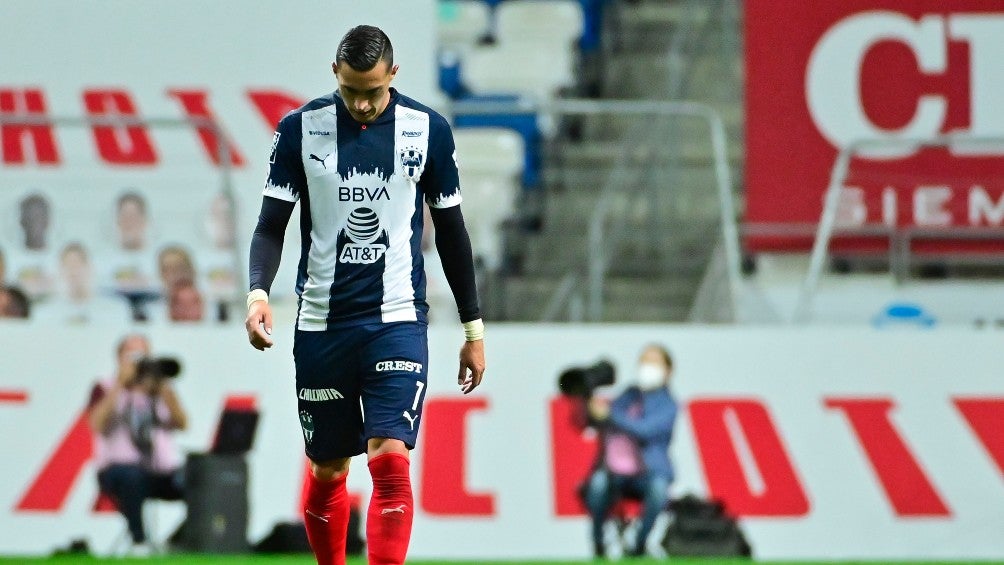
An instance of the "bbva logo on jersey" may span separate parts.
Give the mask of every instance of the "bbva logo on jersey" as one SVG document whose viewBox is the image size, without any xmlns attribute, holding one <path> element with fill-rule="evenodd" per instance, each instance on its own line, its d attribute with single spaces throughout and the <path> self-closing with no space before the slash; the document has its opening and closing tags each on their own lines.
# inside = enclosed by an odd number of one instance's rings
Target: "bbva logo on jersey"
<svg viewBox="0 0 1004 565">
<path fill-rule="evenodd" d="M 347 219 L 347 223 L 343 231 L 353 243 L 346 243 L 339 254 L 339 262 L 343 263 L 364 264 L 371 264 L 380 260 L 386 252 L 387 246 L 381 243 L 374 243 L 384 232 L 381 228 L 379 218 L 371 208 L 361 207 L 352 211 Z"/>
</svg>

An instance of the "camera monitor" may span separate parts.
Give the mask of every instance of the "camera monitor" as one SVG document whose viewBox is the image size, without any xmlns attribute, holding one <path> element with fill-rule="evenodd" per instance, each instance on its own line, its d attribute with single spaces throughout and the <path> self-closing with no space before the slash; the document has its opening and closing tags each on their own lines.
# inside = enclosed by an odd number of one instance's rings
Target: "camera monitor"
<svg viewBox="0 0 1004 565">
<path fill-rule="evenodd" d="M 231 455 L 247 453 L 252 447 L 256 433 L 259 415 L 254 402 L 254 397 L 232 397 L 227 399 L 220 417 L 211 449 L 211 453 Z"/>
</svg>

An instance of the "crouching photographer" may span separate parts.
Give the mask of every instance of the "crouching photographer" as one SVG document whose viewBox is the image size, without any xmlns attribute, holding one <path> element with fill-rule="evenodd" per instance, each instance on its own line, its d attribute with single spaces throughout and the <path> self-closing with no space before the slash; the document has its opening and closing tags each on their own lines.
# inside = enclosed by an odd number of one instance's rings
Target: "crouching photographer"
<svg viewBox="0 0 1004 565">
<path fill-rule="evenodd" d="M 180 363 L 174 359 L 150 357 L 150 344 L 145 336 L 134 334 L 121 339 L 117 348 L 117 373 L 93 386 L 89 407 L 89 421 L 94 434 L 95 458 L 99 486 L 102 492 L 113 500 L 118 510 L 127 521 L 133 544 L 129 554 L 145 555 L 151 552 L 143 522 L 142 505 L 147 498 L 178 500 L 183 497 L 183 468 L 181 455 L 174 442 L 173 433 L 187 426 L 187 416 L 170 382 L 180 373 Z"/>
<path fill-rule="evenodd" d="M 672 373 L 672 359 L 666 348 L 653 344 L 642 349 L 633 382 L 612 401 L 592 393 L 597 386 L 614 383 L 613 368 L 603 362 L 583 370 L 581 377 L 567 370 L 558 382 L 562 393 L 583 398 L 589 424 L 600 432 L 601 448 L 593 470 L 583 490 L 584 500 L 592 519 L 592 536 L 596 558 L 606 558 L 604 527 L 613 506 L 623 497 L 642 501 L 642 510 L 635 540 L 626 550 L 627 555 L 640 556 L 645 555 L 647 539 L 659 515 L 666 507 L 674 472 L 668 453 L 678 407 L 668 387 Z"/>
</svg>

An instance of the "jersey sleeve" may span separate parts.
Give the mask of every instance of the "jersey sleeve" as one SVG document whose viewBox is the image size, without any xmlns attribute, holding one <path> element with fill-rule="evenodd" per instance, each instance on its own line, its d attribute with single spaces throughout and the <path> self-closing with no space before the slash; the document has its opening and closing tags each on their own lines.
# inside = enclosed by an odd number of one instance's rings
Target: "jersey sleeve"
<svg viewBox="0 0 1004 565">
<path fill-rule="evenodd" d="M 290 113 L 280 120 L 278 127 L 274 134 L 269 159 L 269 169 L 263 195 L 294 203 L 299 200 L 301 193 L 306 188 L 306 179 L 301 154 L 302 135 L 301 130 L 301 117 L 299 113 Z"/>
<path fill-rule="evenodd" d="M 432 208 L 442 209 L 459 205 L 462 201 L 455 143 L 449 124 L 441 116 L 437 116 L 430 122 L 429 143 L 429 158 L 419 184 L 428 205 Z"/>
</svg>

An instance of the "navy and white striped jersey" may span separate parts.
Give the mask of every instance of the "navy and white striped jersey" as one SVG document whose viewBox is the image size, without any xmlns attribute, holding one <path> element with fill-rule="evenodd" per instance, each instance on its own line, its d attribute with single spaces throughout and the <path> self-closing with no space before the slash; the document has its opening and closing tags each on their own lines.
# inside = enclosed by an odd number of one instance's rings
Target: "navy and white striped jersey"
<svg viewBox="0 0 1004 565">
<path fill-rule="evenodd" d="M 425 280 L 421 243 L 423 224 L 422 200 L 435 208 L 451 208 L 461 202 L 454 141 L 448 122 L 435 111 L 391 89 L 391 98 L 384 112 L 374 121 L 365 125 L 352 119 L 337 92 L 312 101 L 283 117 L 274 135 L 264 196 L 301 204 L 301 252 L 296 287 L 300 300 L 296 327 L 301 330 L 317 331 L 373 322 L 426 321 Z"/>
</svg>

